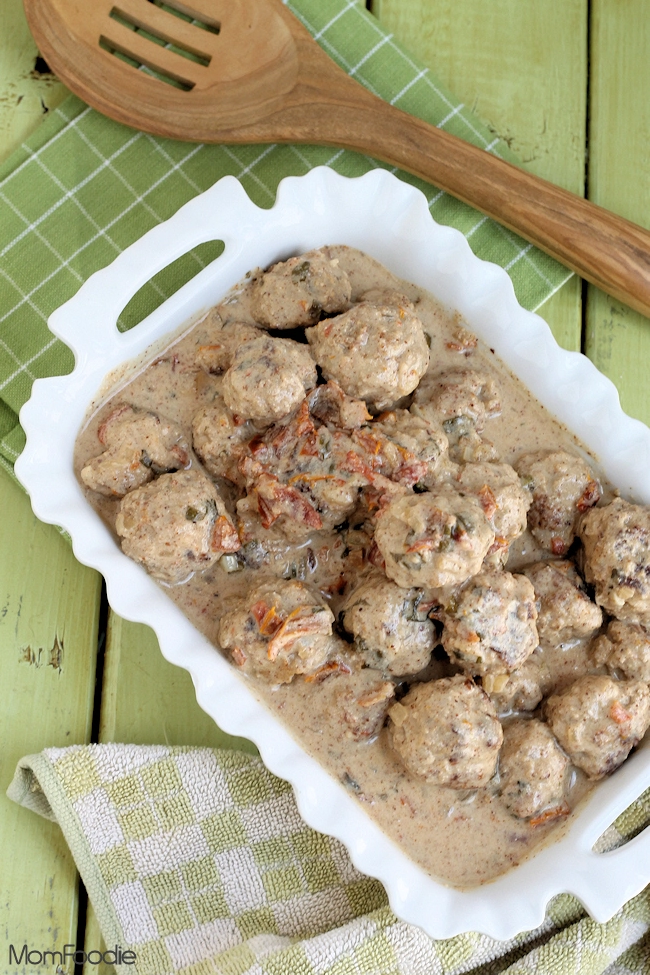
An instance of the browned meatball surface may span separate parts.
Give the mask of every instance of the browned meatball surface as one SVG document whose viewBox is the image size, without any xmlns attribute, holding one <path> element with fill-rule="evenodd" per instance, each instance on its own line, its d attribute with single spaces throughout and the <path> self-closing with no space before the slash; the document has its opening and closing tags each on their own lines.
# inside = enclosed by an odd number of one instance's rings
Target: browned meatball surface
<svg viewBox="0 0 650 975">
<path fill-rule="evenodd" d="M 376 737 L 384 725 L 388 711 L 395 694 L 395 684 L 385 679 L 379 671 L 369 668 L 354 668 L 347 674 L 341 671 L 335 678 L 328 678 L 333 693 L 327 697 L 329 716 L 334 715 L 346 738 L 359 742 L 368 742 Z"/>
<path fill-rule="evenodd" d="M 426 406 L 439 418 L 440 422 L 447 424 L 451 421 L 463 417 L 470 421 L 478 433 L 482 430 L 487 419 L 498 415 L 501 410 L 501 395 L 495 380 L 485 374 L 469 368 L 456 368 L 426 375 L 420 384 L 414 398 L 415 404 Z"/>
<path fill-rule="evenodd" d="M 595 587 L 597 602 L 609 613 L 619 619 L 650 625 L 650 508 L 630 503 L 621 498 L 616 498 L 608 505 L 596 508 L 584 515 L 580 525 L 580 536 L 584 549 L 584 578 Z"/>
<path fill-rule="evenodd" d="M 309 412 L 312 416 L 326 424 L 342 430 L 353 430 L 365 425 L 371 418 L 364 401 L 348 397 L 337 383 L 331 381 L 313 388 L 308 397 Z"/>
<path fill-rule="evenodd" d="M 572 562 L 565 560 L 537 562 L 522 569 L 522 573 L 531 581 L 539 604 L 537 623 L 540 646 L 552 648 L 574 640 L 593 636 L 602 625 L 602 611 L 589 597 L 584 589 L 584 585 Z"/>
<path fill-rule="evenodd" d="M 570 763 L 547 724 L 535 719 L 519 719 L 508 723 L 504 728 L 504 738 L 499 757 L 499 770 L 501 797 L 508 809 L 519 818 L 537 817 L 546 810 L 548 814 L 566 814 L 569 810 L 565 803 L 565 787 Z"/>
<path fill-rule="evenodd" d="M 256 499 L 262 527 L 266 529 L 274 526 L 283 530 L 289 539 L 299 540 L 315 530 L 330 529 L 343 522 L 356 506 L 361 487 L 369 483 L 365 477 L 346 462 L 352 443 L 345 434 L 315 423 L 310 415 L 307 402 L 303 402 L 296 413 L 269 428 L 264 434 L 252 440 L 242 454 L 239 465 L 249 497 Z"/>
<path fill-rule="evenodd" d="M 424 591 L 412 588 L 403 589 L 378 572 L 367 579 L 348 596 L 343 607 L 343 624 L 346 630 L 353 635 L 356 649 L 368 666 L 394 676 L 413 674 L 424 668 L 429 661 L 435 642 L 435 630 L 433 622 L 418 607 L 424 603 Z"/>
<path fill-rule="evenodd" d="M 211 481 L 200 471 L 193 469 L 162 475 L 153 482 L 131 492 L 122 500 L 115 525 L 124 553 L 140 564 L 154 577 L 169 583 L 180 582 L 196 570 L 205 569 L 224 554 L 236 551 L 240 548 L 239 538 L 219 493 Z"/>
<path fill-rule="evenodd" d="M 580 456 L 560 450 L 528 453 L 519 458 L 515 464 L 515 468 L 532 494 L 532 502 L 528 516 L 528 522 L 531 532 L 542 547 L 557 556 L 564 555 L 574 539 L 580 515 L 596 504 L 601 495 L 601 487 L 591 468 Z"/>
<path fill-rule="evenodd" d="M 399 306 L 361 302 L 340 316 L 322 321 L 306 333 L 314 357 L 327 379 L 337 382 L 348 396 L 363 400 L 370 406 L 380 409 L 385 409 L 413 391 L 429 365 L 429 351 L 422 324 L 409 301 Z"/>
<path fill-rule="evenodd" d="M 499 715 L 520 711 L 528 712 L 533 710 L 539 705 L 550 682 L 548 669 L 537 653 L 533 652 L 522 664 L 510 673 L 487 673 L 482 678 L 482 685 L 490 697 Z"/>
<path fill-rule="evenodd" d="M 415 415 L 406 410 L 399 409 L 383 414 L 367 429 L 371 436 L 379 439 L 379 449 L 373 445 L 372 449 L 380 456 L 386 468 L 384 472 L 388 476 L 405 482 L 404 477 L 400 477 L 400 473 L 410 469 L 412 472 L 411 483 L 430 488 L 435 484 L 436 476 L 446 458 L 448 445 L 448 440 L 440 425 L 424 417 Z"/>
<path fill-rule="evenodd" d="M 590 779 L 599 779 L 612 772 L 625 760 L 631 750 L 643 736 L 650 725 L 650 690 L 646 683 L 637 681 L 617 681 L 608 676 L 585 675 L 560 692 L 548 698 L 545 705 L 545 714 L 552 731 L 573 763 L 584 771 Z"/>
<path fill-rule="evenodd" d="M 318 321 L 322 312 L 333 313 L 345 311 L 350 306 L 351 286 L 347 273 L 340 267 L 338 259 L 330 257 L 328 248 L 309 252 L 274 265 L 255 280 L 252 287 L 252 299 L 251 310 L 257 322 L 269 328 L 284 329 L 313 324 Z"/>
<path fill-rule="evenodd" d="M 490 559 L 496 566 L 504 564 L 507 559 L 510 544 L 525 531 L 527 524 L 527 513 L 531 503 L 530 493 L 523 488 L 518 475 L 510 465 L 502 463 L 468 463 L 460 468 L 455 479 L 456 489 L 462 493 L 468 492 L 477 497 L 485 514 L 495 533 L 495 552 L 490 554 Z"/>
<path fill-rule="evenodd" d="M 318 591 L 303 582 L 277 580 L 254 588 L 241 602 L 239 606 L 223 615 L 219 626 L 218 637 L 220 645 L 230 652 L 233 662 L 244 672 L 272 684 L 288 683 L 298 674 L 312 674 L 325 664 L 336 643 L 332 638 L 333 615 Z"/>
<path fill-rule="evenodd" d="M 315 364 L 306 347 L 287 338 L 279 339 L 269 336 L 265 336 L 241 344 L 237 347 L 230 367 L 223 377 L 222 394 L 227 407 L 239 417 L 269 424 L 287 415 L 300 405 L 309 390 L 316 385 L 317 377 Z"/>
<path fill-rule="evenodd" d="M 477 572 L 494 541 L 494 532 L 487 519 L 479 502 L 474 497 L 464 497 L 452 490 L 444 490 L 435 493 L 409 494 L 391 501 L 379 519 L 375 535 L 375 541 L 385 561 L 387 576 L 404 588 L 414 586 L 436 588 L 461 584 Z"/>
<path fill-rule="evenodd" d="M 390 709 L 389 737 L 404 766 L 410 773 L 436 785 L 460 789 L 480 788 L 486 784 L 495 772 L 503 731 L 493 706 L 486 693 L 468 678 L 456 676 L 418 684 L 399 702 Z"/>
<path fill-rule="evenodd" d="M 593 644 L 593 659 L 596 666 L 605 666 L 614 676 L 650 683 L 650 633 L 643 627 L 638 624 L 613 620 L 609 624 L 605 634 L 598 637 Z"/>
<path fill-rule="evenodd" d="M 226 406 L 221 397 L 217 397 L 213 403 L 196 414 L 192 422 L 192 441 L 195 452 L 209 473 L 214 477 L 223 477 L 236 483 L 242 481 L 236 465 L 242 455 L 246 444 L 256 433 L 254 425 L 249 421 L 243 420 L 231 412 Z"/>
<path fill-rule="evenodd" d="M 189 464 L 189 449 L 180 430 L 173 424 L 151 412 L 139 410 L 129 405 L 122 405 L 113 410 L 98 429 L 98 439 L 105 448 L 103 452 L 89 461 L 81 470 L 80 477 L 88 488 L 106 496 L 123 497 L 130 491 L 150 481 L 157 474 L 178 470 Z"/>
<path fill-rule="evenodd" d="M 504 571 L 490 570 L 481 572 L 470 579 L 460 592 L 446 607 L 441 617 L 443 623 L 442 644 L 452 660 L 469 673 L 478 675 L 509 672 L 520 666 L 539 644 L 535 622 L 537 615 L 534 590 L 527 578 Z"/>
<path fill-rule="evenodd" d="M 213 309 L 201 326 L 200 336 L 202 340 L 197 346 L 195 360 L 196 364 L 207 372 L 218 375 L 224 372 L 231 366 L 236 350 L 243 342 L 262 337 L 264 333 L 259 329 L 249 323 L 233 321 L 223 325 L 220 315 Z"/>
</svg>

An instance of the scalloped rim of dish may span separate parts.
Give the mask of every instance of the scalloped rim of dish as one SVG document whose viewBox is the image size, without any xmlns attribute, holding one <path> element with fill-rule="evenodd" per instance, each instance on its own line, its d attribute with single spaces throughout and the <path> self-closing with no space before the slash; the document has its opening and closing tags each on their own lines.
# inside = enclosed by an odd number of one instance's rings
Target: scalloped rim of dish
<svg viewBox="0 0 650 975">
<path fill-rule="evenodd" d="M 89 505 L 72 471 L 74 441 L 91 408 L 104 398 L 107 376 L 186 323 L 201 316 L 250 270 L 325 244 L 346 244 L 368 253 L 400 277 L 428 290 L 447 307 L 459 311 L 466 324 L 492 347 L 537 398 L 589 448 L 603 473 L 631 500 L 650 504 L 650 429 L 623 413 L 615 387 L 584 356 L 560 349 L 545 321 L 518 305 L 510 278 L 501 267 L 476 258 L 462 233 L 433 221 L 423 194 L 381 168 L 352 180 L 320 166 L 304 176 L 283 179 L 271 209 L 257 208 L 234 177 L 225 177 L 125 250 L 112 264 L 94 274 L 48 321 L 49 328 L 75 352 L 75 368 L 68 376 L 35 380 L 31 397 L 19 414 L 28 442 L 16 465 L 16 475 L 29 493 L 36 517 L 67 529 L 77 558 L 105 575 L 109 603 L 123 618 L 148 624 L 156 632 L 165 659 L 190 671 L 200 706 L 227 732 L 253 740 L 269 770 L 292 783 L 301 815 L 311 827 L 342 840 L 358 870 L 382 881 L 394 913 L 437 939 L 475 930 L 501 940 L 542 924 L 548 899 L 561 892 L 573 893 L 596 920 L 604 922 L 650 881 L 650 829 L 611 853 L 596 854 L 591 849 L 602 832 L 650 783 L 650 748 L 643 744 L 615 775 L 601 783 L 558 840 L 492 882 L 466 891 L 448 887 L 431 877 L 392 842 L 339 783 L 299 746 L 279 720 L 256 698 L 250 686 L 193 626 L 143 569 L 124 556 L 107 528 Z M 115 322 L 126 303 L 151 276 L 197 245 L 216 238 L 224 241 L 225 252 L 132 330 L 119 334 Z"/>
</svg>

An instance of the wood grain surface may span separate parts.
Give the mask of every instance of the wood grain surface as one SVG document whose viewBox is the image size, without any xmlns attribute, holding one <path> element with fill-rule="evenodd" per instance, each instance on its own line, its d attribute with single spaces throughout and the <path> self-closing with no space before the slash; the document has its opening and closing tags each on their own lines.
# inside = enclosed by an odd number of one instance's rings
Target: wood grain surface
<svg viewBox="0 0 650 975">
<path fill-rule="evenodd" d="M 59 104 L 68 93 L 64 85 L 46 70 L 47 66 L 37 59 L 38 51 L 29 31 L 20 0 L 4 0 L 0 6 L 0 162 L 4 160 L 32 131 L 45 115 Z"/>
<path fill-rule="evenodd" d="M 0 510 L 2 514 L 2 549 L 0 559 L 0 686 L 3 695 L 0 716 L 0 863 L 0 971 L 8 971 L 8 944 L 57 950 L 77 940 L 77 879 L 74 863 L 58 827 L 18 807 L 4 796 L 19 759 L 49 746 L 61 746 L 90 740 L 94 693 L 98 619 L 101 579 L 97 573 L 76 563 L 69 545 L 56 530 L 35 520 L 23 491 L 0 471 Z"/>
<path fill-rule="evenodd" d="M 650 102 L 645 95 L 650 89 L 650 12 L 644 0 L 627 0 L 622 4 L 612 4 L 605 0 L 592 0 L 589 159 L 588 179 L 590 196 L 597 202 L 650 227 Z M 650 363 L 650 331 L 649 320 L 591 286 L 588 291 L 584 350 L 594 362 L 617 386 L 624 411 L 650 424 L 650 383 L 647 376 Z"/>
<path fill-rule="evenodd" d="M 98 0 L 90 7 L 81 0 L 24 0 L 29 23 L 41 48 L 54 70 L 80 97 L 112 118 L 156 135 L 196 142 L 239 143 L 304 143 L 339 146 L 369 154 L 428 181 L 498 221 L 590 281 L 644 314 L 650 314 L 650 232 L 581 196 L 464 141 L 442 127 L 427 124 L 374 95 L 336 65 L 280 0 L 240 0 L 237 4 L 216 0 L 206 4 L 222 24 L 219 36 L 201 30 L 201 62 L 176 53 L 173 46 L 154 44 L 114 18 L 113 0 Z M 172 19 L 152 5 L 143 17 L 127 6 L 123 15 L 161 40 L 174 44 L 175 31 L 190 33 L 186 25 L 170 26 Z M 156 72 L 159 78 L 138 70 L 114 54 L 124 55 Z M 162 84 L 162 75 L 179 85 Z M 179 38 L 178 48 L 188 44 Z"/>
<path fill-rule="evenodd" d="M 376 16 L 517 151 L 527 169 L 650 227 L 649 103 L 650 63 L 647 54 L 649 19 L 646 0 L 527 0 L 373 0 Z M 96 574 L 79 566 L 54 529 L 36 523 L 20 490 L 0 470 L 0 501 L 3 527 L 0 546 L 0 685 L 5 691 L 0 719 L 0 737 L 7 744 L 2 757 L 2 793 L 19 757 L 48 745 L 89 740 L 92 719 L 100 583 Z M 100 715 L 96 723 L 100 740 L 218 745 L 231 744 L 196 705 L 189 676 L 164 662 L 151 631 L 110 614 L 103 662 Z M 7 942 L 53 945 L 76 939 L 78 891 L 73 865 L 57 828 L 1 798 L 0 841 L 3 869 L 0 879 L 0 971 L 4 971 Z M 650 361 L 650 322 L 575 277 L 540 309 L 562 345 L 573 350 L 582 347 L 619 388 L 625 410 L 648 423 L 650 419 L 647 365 Z M 41 95 L 50 108 L 63 93 L 57 82 L 32 73 L 37 52 L 26 33 L 20 0 L 4 0 L 0 7 L 0 158 L 9 154 L 42 118 Z M 99 945 L 97 923 L 89 910 L 86 926 L 86 951 Z M 49 663 L 56 638 L 65 645 L 61 670 Z M 108 975 L 108 971 L 89 966 L 85 975 Z"/>
</svg>

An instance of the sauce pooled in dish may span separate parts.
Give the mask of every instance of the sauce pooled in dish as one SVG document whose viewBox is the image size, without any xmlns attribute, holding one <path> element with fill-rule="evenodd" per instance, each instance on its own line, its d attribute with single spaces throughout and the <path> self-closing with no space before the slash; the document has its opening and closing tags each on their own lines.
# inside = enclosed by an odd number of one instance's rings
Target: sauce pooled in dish
<svg viewBox="0 0 650 975">
<path fill-rule="evenodd" d="M 624 501 L 601 479 L 586 449 L 540 405 L 494 354 L 427 293 L 395 277 L 370 257 L 346 246 L 328 246 L 251 273 L 196 325 L 93 413 L 76 444 L 75 469 L 88 497 L 128 556 L 140 563 L 247 680 L 303 746 L 362 802 L 367 812 L 406 853 L 438 879 L 461 888 L 485 883 L 519 863 L 564 823 L 595 782 L 621 765 L 650 724 L 650 509 Z"/>
</svg>

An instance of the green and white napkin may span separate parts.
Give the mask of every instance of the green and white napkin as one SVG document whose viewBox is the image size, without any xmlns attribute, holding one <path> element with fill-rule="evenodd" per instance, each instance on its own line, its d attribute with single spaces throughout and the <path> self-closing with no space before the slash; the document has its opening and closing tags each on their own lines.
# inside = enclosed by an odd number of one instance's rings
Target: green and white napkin
<svg viewBox="0 0 650 975">
<path fill-rule="evenodd" d="M 289 785 L 268 772 L 258 758 L 232 751 L 109 744 L 50 749 L 21 761 L 8 793 L 10 798 L 59 823 L 74 856 L 99 921 L 106 944 L 135 954 L 131 964 L 116 966 L 120 975 L 445 975 L 630 975 L 650 972 L 650 890 L 636 897 L 606 926 L 584 918 L 579 902 L 565 894 L 553 899 L 542 927 L 503 943 L 472 932 L 439 942 L 391 914 L 382 885 L 356 871 L 340 842 L 311 830 L 300 818 Z M 627 817 L 610 836 L 610 844 L 636 831 L 638 822 Z"/>
</svg>

